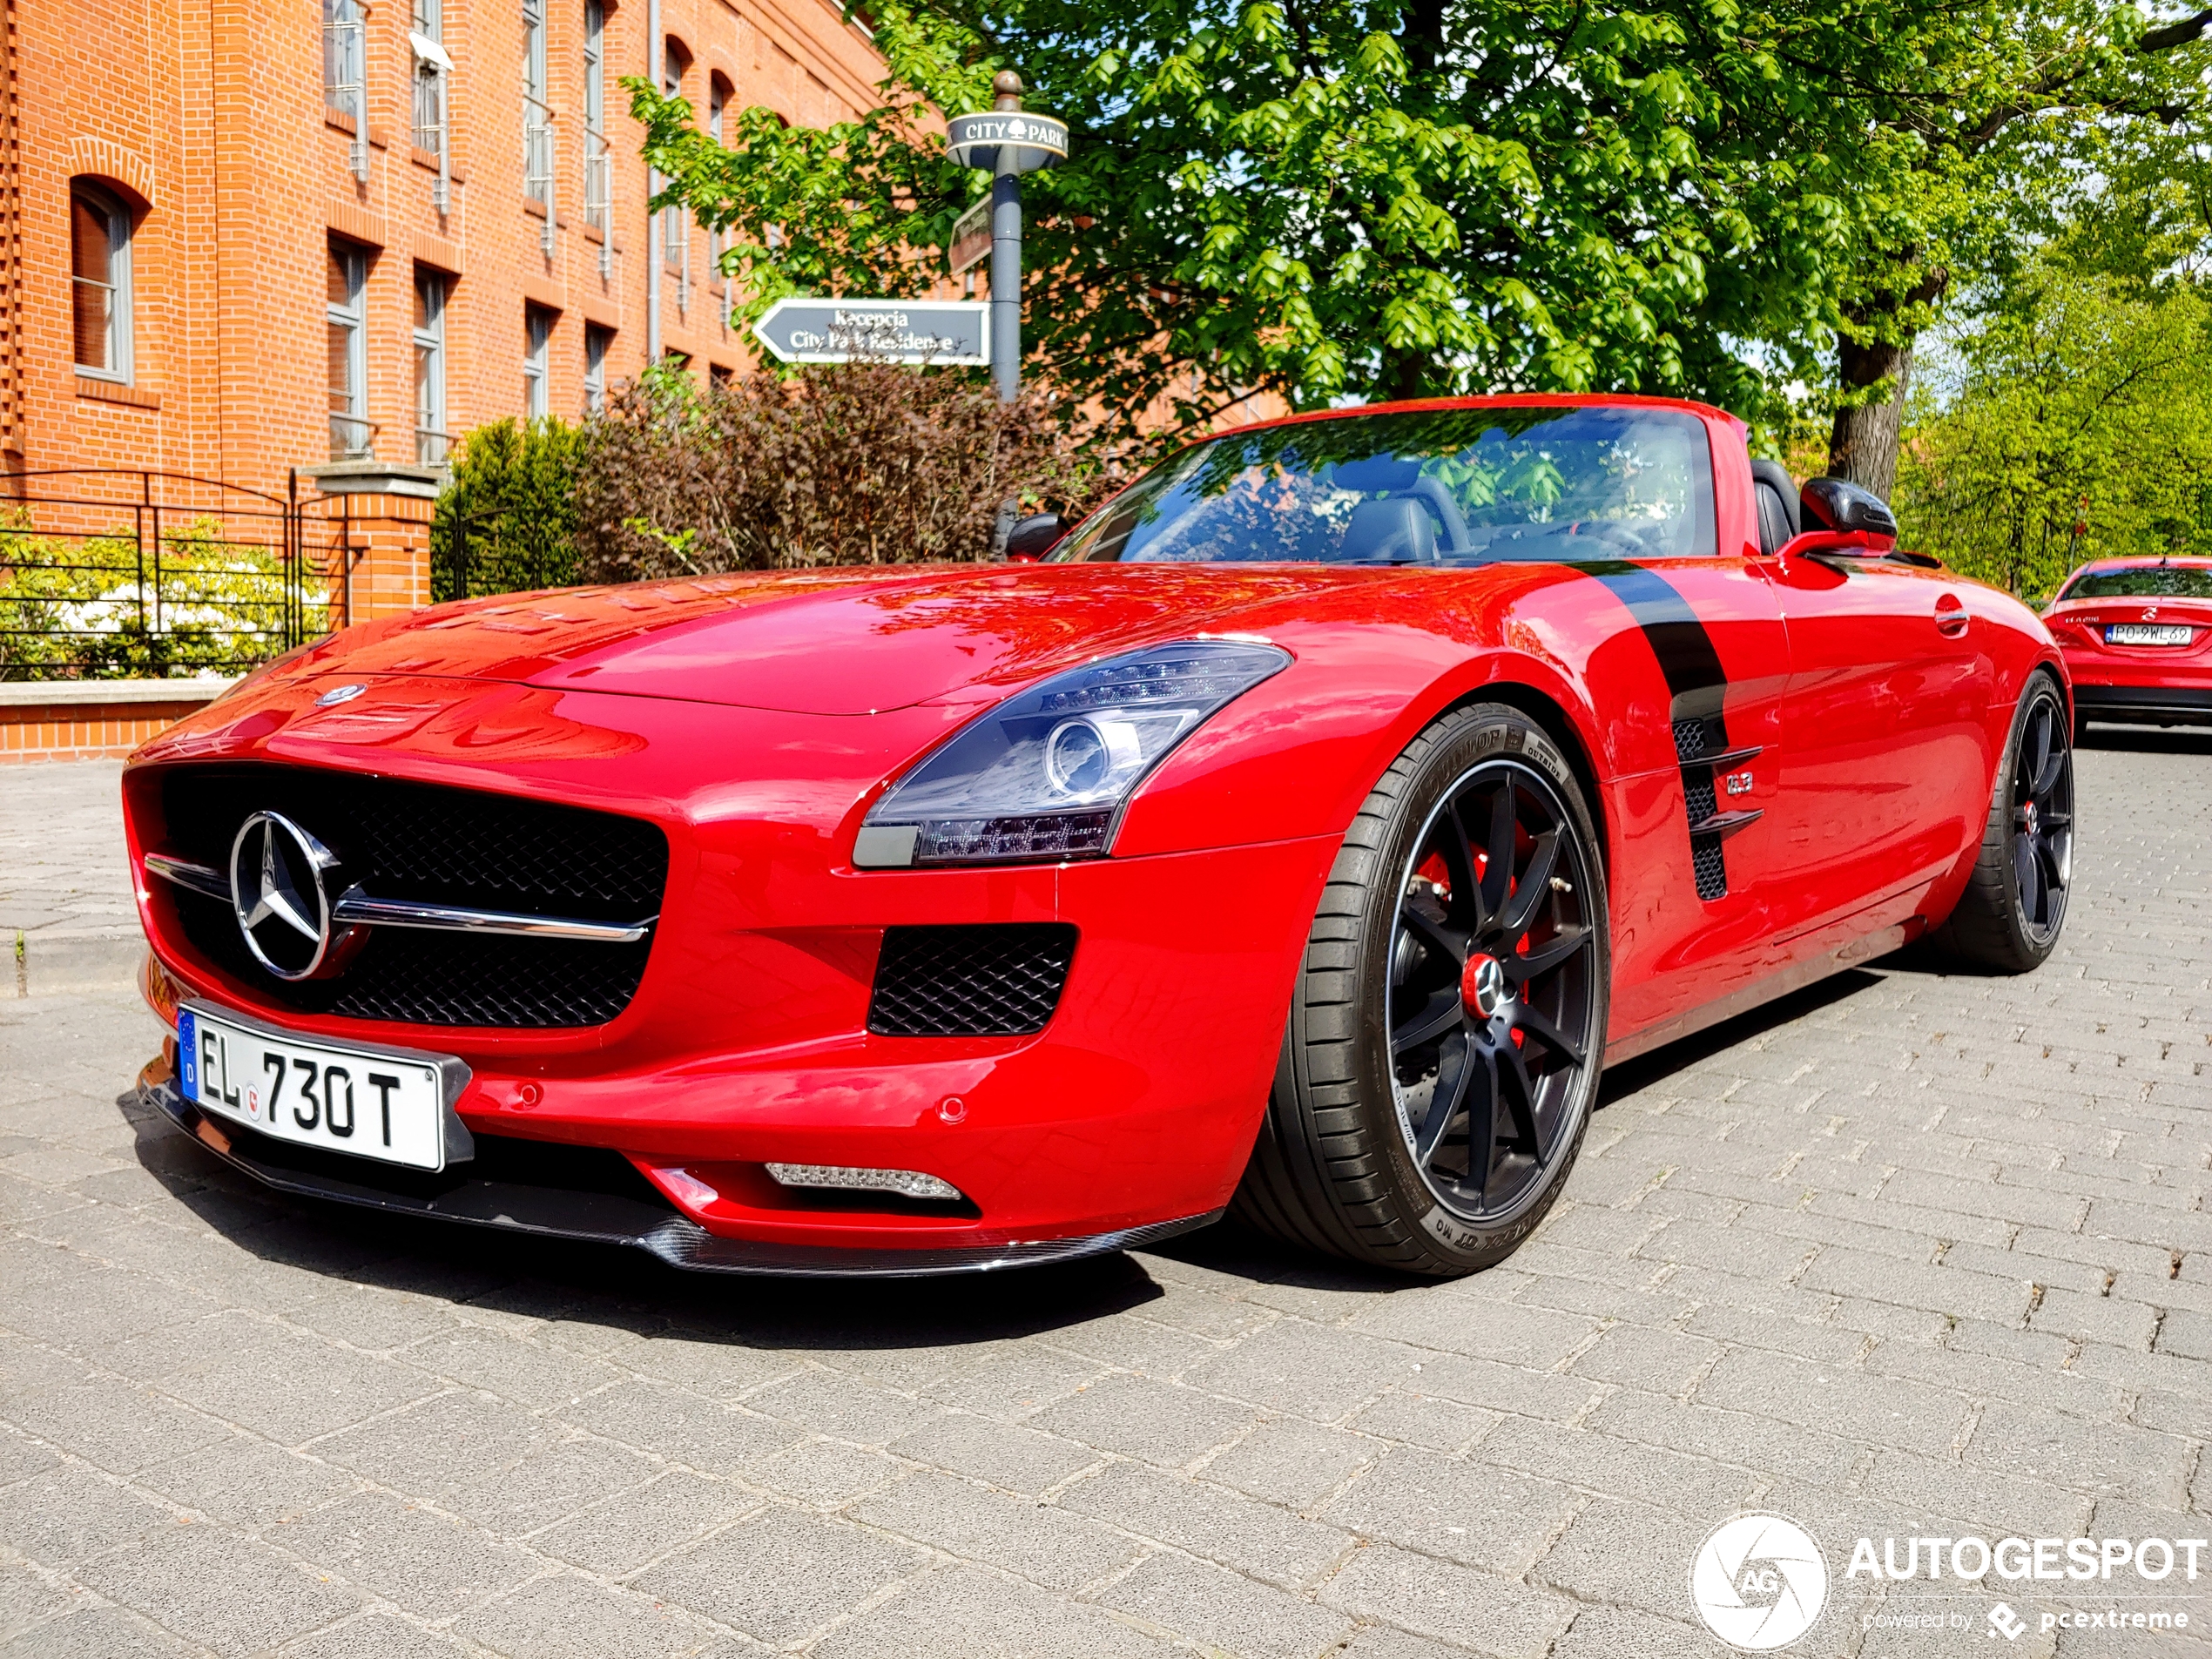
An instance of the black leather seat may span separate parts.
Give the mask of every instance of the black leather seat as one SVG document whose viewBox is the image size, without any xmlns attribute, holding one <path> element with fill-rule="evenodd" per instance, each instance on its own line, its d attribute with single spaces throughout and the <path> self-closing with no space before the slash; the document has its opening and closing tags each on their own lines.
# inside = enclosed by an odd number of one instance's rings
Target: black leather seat
<svg viewBox="0 0 2212 1659">
<path fill-rule="evenodd" d="M 1435 563 L 1437 556 L 1435 525 L 1426 504 L 1414 496 L 1401 496 L 1361 502 L 1353 510 L 1338 556 L 1344 563 Z"/>
</svg>

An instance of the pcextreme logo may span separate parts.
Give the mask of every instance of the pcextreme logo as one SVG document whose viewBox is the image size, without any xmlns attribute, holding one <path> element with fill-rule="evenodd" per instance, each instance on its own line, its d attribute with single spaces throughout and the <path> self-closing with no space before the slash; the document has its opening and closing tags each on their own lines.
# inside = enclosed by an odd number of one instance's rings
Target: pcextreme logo
<svg viewBox="0 0 2212 1659">
<path fill-rule="evenodd" d="M 1704 1624 L 1720 1640 L 1743 1651 L 1763 1652 L 1781 1649 L 1797 1640 L 1817 1622 L 1826 1600 L 1829 1577 L 1825 1559 L 1815 1541 L 1796 1523 L 1778 1515 L 1754 1512 L 1732 1517 L 1712 1530 L 1693 1558 L 1689 1585 L 1690 1600 Z"/>
</svg>

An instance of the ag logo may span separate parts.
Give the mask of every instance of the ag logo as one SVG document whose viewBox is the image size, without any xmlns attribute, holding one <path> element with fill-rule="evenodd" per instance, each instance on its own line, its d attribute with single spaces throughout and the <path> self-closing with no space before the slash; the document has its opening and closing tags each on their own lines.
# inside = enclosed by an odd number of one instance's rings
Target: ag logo
<svg viewBox="0 0 2212 1659">
<path fill-rule="evenodd" d="M 1694 1557 L 1689 1576 L 1690 1599 L 1703 1623 L 1724 1642 L 1745 1651 L 1764 1652 L 1785 1647 L 1804 1634 L 1817 1619 L 1826 1598 L 1829 1570 L 1815 1540 L 1793 1522 L 1772 1514 L 1746 1514 L 1724 1521 L 1709 1535 Z"/>
</svg>

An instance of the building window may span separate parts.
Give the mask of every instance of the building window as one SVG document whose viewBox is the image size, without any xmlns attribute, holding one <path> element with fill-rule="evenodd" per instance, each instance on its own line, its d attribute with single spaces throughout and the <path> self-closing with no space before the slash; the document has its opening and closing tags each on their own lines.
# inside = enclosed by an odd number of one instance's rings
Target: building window
<svg viewBox="0 0 2212 1659">
<path fill-rule="evenodd" d="M 356 177 L 366 181 L 368 128 L 365 94 L 365 31 L 363 14 L 358 0 L 323 0 L 324 78 L 327 108 L 349 118 L 354 123 L 350 162 Z"/>
<path fill-rule="evenodd" d="M 584 216 L 586 224 L 606 236 L 611 236 L 611 152 L 604 134 L 604 33 L 605 10 L 601 0 L 587 0 L 584 13 L 583 91 L 584 161 Z"/>
<path fill-rule="evenodd" d="M 523 367 L 524 417 L 533 421 L 548 415 L 550 408 L 549 380 L 550 343 L 554 323 L 553 313 L 536 307 L 525 307 L 526 333 Z"/>
<path fill-rule="evenodd" d="M 75 182 L 71 188 L 72 302 L 75 364 L 80 375 L 125 382 L 132 378 L 131 214 L 122 200 L 90 182 Z"/>
<path fill-rule="evenodd" d="M 334 239 L 328 242 L 327 293 L 330 451 L 333 459 L 361 458 L 373 454 L 374 429 L 367 416 L 364 295 L 367 259 L 357 246 Z"/>
<path fill-rule="evenodd" d="M 449 211 L 449 143 L 447 106 L 451 63 L 442 46 L 442 0 L 414 0 L 413 27 L 409 40 L 415 54 L 412 121 L 413 146 L 438 157 L 441 173 L 434 194 L 434 205 L 441 215 Z"/>
<path fill-rule="evenodd" d="M 707 131 L 716 145 L 726 147 L 725 127 L 725 112 L 731 92 L 729 83 L 718 73 L 710 78 Z M 713 281 L 720 273 L 720 259 L 725 243 L 720 231 L 711 230 L 707 233 L 708 278 Z"/>
<path fill-rule="evenodd" d="M 548 94 L 546 48 L 545 0 L 522 0 L 524 46 L 522 68 L 524 132 L 524 187 L 527 197 L 546 205 L 549 247 L 552 221 L 554 173 L 554 127 Z"/>
<path fill-rule="evenodd" d="M 672 205 L 663 210 L 661 236 L 663 262 L 665 270 L 675 280 L 678 311 L 687 308 L 690 284 L 688 234 L 684 209 Z M 665 43 L 664 91 L 670 97 L 682 96 L 691 59 L 679 43 L 671 38 Z"/>
<path fill-rule="evenodd" d="M 584 360 L 583 380 L 585 407 L 588 413 L 596 414 L 604 411 L 606 394 L 606 359 L 612 338 L 612 331 L 601 327 L 587 326 L 584 331 Z"/>
<path fill-rule="evenodd" d="M 446 422 L 445 314 L 448 292 L 447 280 L 439 273 L 418 269 L 415 278 L 414 334 L 415 368 L 415 416 L 417 465 L 440 465 L 447 461 L 449 442 Z"/>
</svg>

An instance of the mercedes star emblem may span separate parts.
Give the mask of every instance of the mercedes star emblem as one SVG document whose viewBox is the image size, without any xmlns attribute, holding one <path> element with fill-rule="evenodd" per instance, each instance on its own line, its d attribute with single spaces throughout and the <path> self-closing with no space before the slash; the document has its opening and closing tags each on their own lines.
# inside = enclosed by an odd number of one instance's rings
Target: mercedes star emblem
<svg viewBox="0 0 2212 1659">
<path fill-rule="evenodd" d="M 288 981 L 307 979 L 324 968 L 332 950 L 331 904 L 323 878 L 339 864 L 336 856 L 298 825 L 279 813 L 263 811 L 247 817 L 233 841 L 230 870 L 233 907 L 245 941 L 255 959 L 273 974 Z"/>
<path fill-rule="evenodd" d="M 328 707 L 347 702 L 363 694 L 367 689 L 366 685 L 357 683 L 342 685 L 324 692 L 315 699 L 315 707 Z"/>
</svg>

